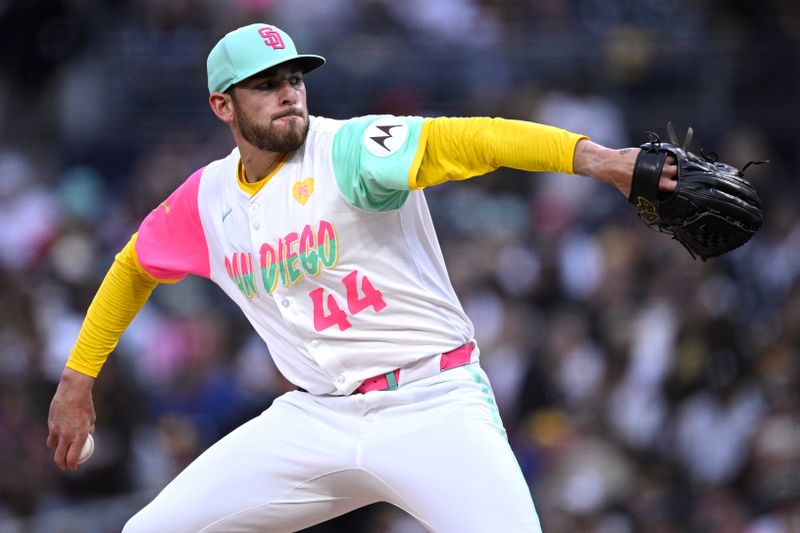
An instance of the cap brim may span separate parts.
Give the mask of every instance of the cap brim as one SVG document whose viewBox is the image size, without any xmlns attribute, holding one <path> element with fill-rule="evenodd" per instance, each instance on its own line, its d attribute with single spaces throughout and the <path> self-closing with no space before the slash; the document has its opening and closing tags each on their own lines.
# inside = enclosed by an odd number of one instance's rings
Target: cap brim
<svg viewBox="0 0 800 533">
<path fill-rule="evenodd" d="M 298 55 L 257 70 L 250 72 L 244 73 L 232 81 L 228 87 L 232 86 L 256 75 L 284 64 L 295 62 L 299 64 L 302 72 L 305 74 L 318 68 L 326 62 L 324 57 L 315 55 L 305 54 L 307 55 Z"/>
<path fill-rule="evenodd" d="M 324 57 L 316 55 L 307 54 L 305 55 L 299 55 L 295 58 L 285 62 L 295 61 L 299 62 L 301 66 L 301 69 L 304 74 L 312 71 L 324 65 L 326 61 Z"/>
</svg>

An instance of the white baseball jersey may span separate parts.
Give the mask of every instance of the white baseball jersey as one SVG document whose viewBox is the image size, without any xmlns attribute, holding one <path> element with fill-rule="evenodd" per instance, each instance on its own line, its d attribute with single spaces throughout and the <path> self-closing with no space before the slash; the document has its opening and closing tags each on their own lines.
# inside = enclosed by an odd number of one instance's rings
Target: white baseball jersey
<svg viewBox="0 0 800 533">
<path fill-rule="evenodd" d="M 178 280 L 190 273 L 212 279 L 236 302 L 267 344 L 279 370 L 293 383 L 315 394 L 349 394 L 366 378 L 389 372 L 419 359 L 460 346 L 473 337 L 473 329 L 452 288 L 423 193 L 408 186 L 419 167 L 422 117 L 370 116 L 341 121 L 311 116 L 308 138 L 302 147 L 291 154 L 260 190 L 251 196 L 238 182 L 239 149 L 196 172 L 142 222 L 136 244 L 137 256 L 143 268 L 159 280 Z"/>
</svg>

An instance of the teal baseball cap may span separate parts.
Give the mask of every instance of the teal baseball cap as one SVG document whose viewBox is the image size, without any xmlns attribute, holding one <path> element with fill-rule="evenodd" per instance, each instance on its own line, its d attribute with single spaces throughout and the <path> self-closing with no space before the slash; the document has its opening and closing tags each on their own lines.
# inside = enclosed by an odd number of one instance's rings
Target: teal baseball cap
<svg viewBox="0 0 800 533">
<path fill-rule="evenodd" d="M 207 70 L 209 92 L 223 92 L 233 85 L 271 67 L 290 61 L 297 61 L 303 73 L 309 72 L 325 64 L 324 56 L 298 54 L 293 41 L 289 35 L 275 26 L 263 23 L 256 23 L 239 28 L 228 33 L 216 44 L 208 55 Z"/>
</svg>

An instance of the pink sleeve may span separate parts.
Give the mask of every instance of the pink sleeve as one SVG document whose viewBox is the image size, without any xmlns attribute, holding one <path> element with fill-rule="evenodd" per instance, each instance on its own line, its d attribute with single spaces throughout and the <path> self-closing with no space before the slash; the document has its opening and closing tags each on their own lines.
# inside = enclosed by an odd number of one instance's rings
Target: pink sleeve
<svg viewBox="0 0 800 533">
<path fill-rule="evenodd" d="M 198 194 L 203 168 L 193 174 L 163 202 L 146 217 L 140 226 L 135 246 L 139 263 L 146 272 L 159 281 L 178 281 L 189 274 L 210 278 L 209 252 L 199 213 Z"/>
</svg>

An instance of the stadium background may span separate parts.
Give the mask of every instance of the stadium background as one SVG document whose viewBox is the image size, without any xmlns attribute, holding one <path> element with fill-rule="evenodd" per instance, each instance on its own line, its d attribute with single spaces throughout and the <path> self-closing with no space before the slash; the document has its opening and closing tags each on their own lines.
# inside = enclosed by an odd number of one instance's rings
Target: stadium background
<svg viewBox="0 0 800 533">
<path fill-rule="evenodd" d="M 753 158 L 773 161 L 747 173 L 763 194 L 766 225 L 747 247 L 709 263 L 695 262 L 678 244 L 643 228 L 617 192 L 583 178 L 504 171 L 427 192 L 455 287 L 472 319 L 510 436 L 547 532 L 776 532 L 800 530 L 800 234 L 798 170 L 800 107 L 800 4 L 791 0 L 504 0 L 145 0 L 5 0 L 0 3 L 0 532 L 114 532 L 202 449 L 265 407 L 288 387 L 269 363 L 266 349 L 217 288 L 198 279 L 159 288 L 120 343 L 95 386 L 97 454 L 76 474 L 61 474 L 45 446 L 48 403 L 86 308 L 109 263 L 143 217 L 191 172 L 233 148 L 228 129 L 214 119 L 206 104 L 205 56 L 223 32 L 252 21 L 267 20 L 290 32 L 303 51 L 325 54 L 329 65 L 307 77 L 311 113 L 339 118 L 372 113 L 434 115 L 490 115 L 537 120 L 582 132 L 611 147 L 635 145 L 672 119 L 679 129 L 695 126 L 695 145 L 740 166 Z M 420 529 L 391 507 L 376 505 L 313 529 L 317 532 L 414 532 Z"/>
</svg>

